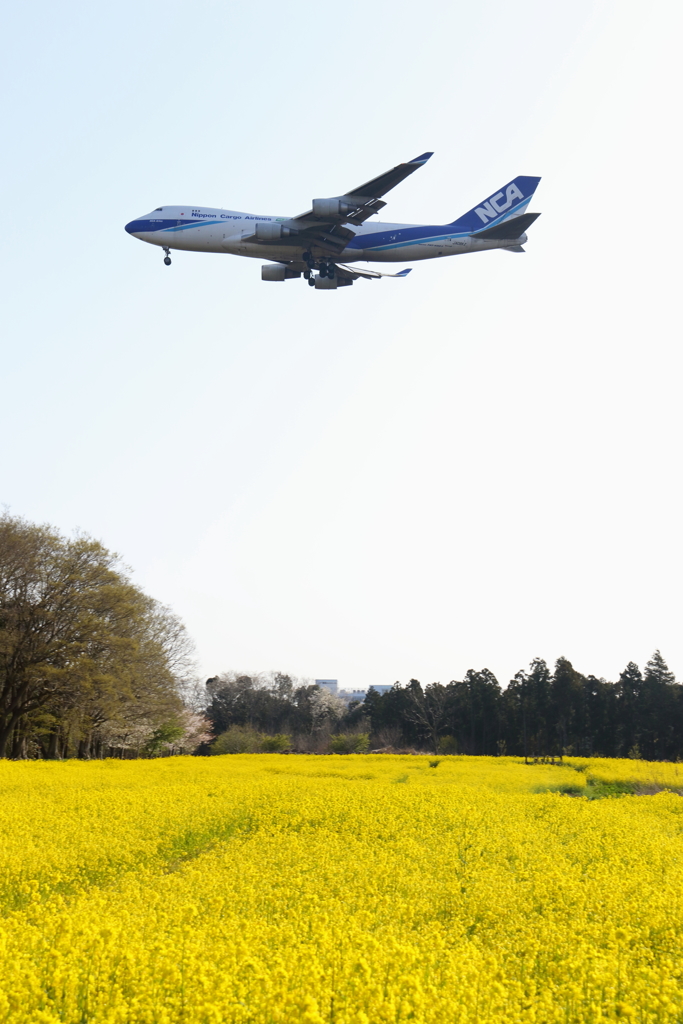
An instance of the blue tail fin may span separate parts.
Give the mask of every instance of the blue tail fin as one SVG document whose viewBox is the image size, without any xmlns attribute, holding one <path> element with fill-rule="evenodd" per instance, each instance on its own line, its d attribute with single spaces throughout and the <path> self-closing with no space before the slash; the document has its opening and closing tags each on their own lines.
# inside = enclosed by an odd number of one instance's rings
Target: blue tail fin
<svg viewBox="0 0 683 1024">
<path fill-rule="evenodd" d="M 461 231 L 474 232 L 488 226 L 492 227 L 512 217 L 516 217 L 524 213 L 540 181 L 540 177 L 518 176 L 500 190 L 456 220 L 450 225 Z"/>
</svg>

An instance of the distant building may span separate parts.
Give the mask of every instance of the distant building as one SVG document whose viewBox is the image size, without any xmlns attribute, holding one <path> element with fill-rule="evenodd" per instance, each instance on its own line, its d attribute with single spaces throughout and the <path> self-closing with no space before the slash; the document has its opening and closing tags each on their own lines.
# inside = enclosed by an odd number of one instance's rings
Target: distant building
<svg viewBox="0 0 683 1024">
<path fill-rule="evenodd" d="M 331 693 L 336 695 L 338 691 L 338 679 L 315 679 L 315 684 Z"/>
<path fill-rule="evenodd" d="M 366 694 L 366 690 L 339 690 L 337 695 L 348 704 L 352 702 L 358 702 L 360 703 L 364 701 Z"/>
<path fill-rule="evenodd" d="M 372 684 L 369 689 L 375 690 L 377 692 L 382 695 L 388 692 L 393 688 L 393 684 L 389 685 L 385 684 Z"/>
</svg>

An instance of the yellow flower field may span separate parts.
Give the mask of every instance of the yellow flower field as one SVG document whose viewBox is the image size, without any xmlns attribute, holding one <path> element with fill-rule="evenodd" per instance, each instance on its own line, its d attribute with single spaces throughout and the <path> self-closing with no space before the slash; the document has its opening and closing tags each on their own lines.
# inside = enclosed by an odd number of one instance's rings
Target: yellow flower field
<svg viewBox="0 0 683 1024">
<path fill-rule="evenodd" d="M 117 762 L 0 762 L 2 845 L 0 852 L 0 1022 L 11 1024 L 200 1024 L 294 1022 L 321 1024 L 544 1022 L 681 1022 L 683 1013 L 683 776 L 676 764 L 573 759 L 560 766 L 526 765 L 517 758 L 238 755 Z M 647 794 L 589 799 L 617 783 Z"/>
</svg>

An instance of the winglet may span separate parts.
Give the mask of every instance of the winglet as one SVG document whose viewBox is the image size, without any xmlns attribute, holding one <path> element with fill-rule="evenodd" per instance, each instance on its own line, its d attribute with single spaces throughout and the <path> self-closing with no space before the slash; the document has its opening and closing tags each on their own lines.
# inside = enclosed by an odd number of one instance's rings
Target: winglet
<svg viewBox="0 0 683 1024">
<path fill-rule="evenodd" d="M 395 275 L 391 275 L 393 276 L 398 277 L 405 277 L 411 272 L 412 268 L 408 268 L 403 270 Z"/>
<path fill-rule="evenodd" d="M 423 164 L 427 162 L 433 154 L 433 152 L 426 152 L 414 159 L 406 162 L 412 164 Z"/>
</svg>

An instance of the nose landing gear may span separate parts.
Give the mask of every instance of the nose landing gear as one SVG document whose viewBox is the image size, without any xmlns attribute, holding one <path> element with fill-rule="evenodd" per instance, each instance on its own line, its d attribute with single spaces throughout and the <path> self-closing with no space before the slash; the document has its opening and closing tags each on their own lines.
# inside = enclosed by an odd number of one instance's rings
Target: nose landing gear
<svg viewBox="0 0 683 1024">
<path fill-rule="evenodd" d="M 172 262 L 170 255 L 170 248 L 165 246 L 163 248 L 166 254 L 163 262 L 166 266 L 170 266 Z"/>
</svg>

